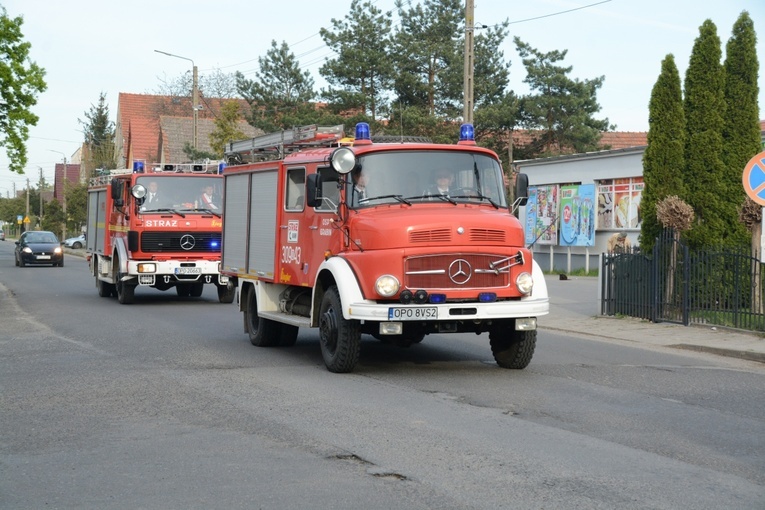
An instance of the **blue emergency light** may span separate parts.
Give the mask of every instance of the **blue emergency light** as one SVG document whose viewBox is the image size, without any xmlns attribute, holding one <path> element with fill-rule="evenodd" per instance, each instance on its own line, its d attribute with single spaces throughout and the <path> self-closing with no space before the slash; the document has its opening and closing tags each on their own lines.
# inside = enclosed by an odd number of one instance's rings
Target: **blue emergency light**
<svg viewBox="0 0 765 510">
<path fill-rule="evenodd" d="M 133 173 L 144 173 L 144 162 L 142 161 L 134 161 L 133 166 Z"/>
<path fill-rule="evenodd" d="M 460 130 L 460 134 L 459 141 L 474 141 L 475 137 L 474 126 L 471 124 L 467 123 L 461 125 Z"/>
<path fill-rule="evenodd" d="M 371 140 L 369 124 L 364 122 L 360 122 L 356 124 L 355 131 L 355 138 L 354 143 L 357 143 L 361 141 L 364 142 L 364 141 L 371 142 Z"/>
</svg>

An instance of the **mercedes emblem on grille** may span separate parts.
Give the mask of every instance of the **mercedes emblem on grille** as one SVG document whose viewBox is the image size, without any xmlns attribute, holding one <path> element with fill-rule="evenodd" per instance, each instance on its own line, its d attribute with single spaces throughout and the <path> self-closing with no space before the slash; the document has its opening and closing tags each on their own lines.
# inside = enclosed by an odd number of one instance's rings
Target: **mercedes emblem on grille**
<svg viewBox="0 0 765 510">
<path fill-rule="evenodd" d="M 185 235 L 180 238 L 180 244 L 182 249 L 187 251 L 193 249 L 195 245 L 195 239 L 192 235 L 188 234 Z"/>
<path fill-rule="evenodd" d="M 448 272 L 449 277 L 452 282 L 458 285 L 462 285 L 468 282 L 472 274 L 472 268 L 469 262 L 464 259 L 456 259 L 450 264 Z"/>
</svg>

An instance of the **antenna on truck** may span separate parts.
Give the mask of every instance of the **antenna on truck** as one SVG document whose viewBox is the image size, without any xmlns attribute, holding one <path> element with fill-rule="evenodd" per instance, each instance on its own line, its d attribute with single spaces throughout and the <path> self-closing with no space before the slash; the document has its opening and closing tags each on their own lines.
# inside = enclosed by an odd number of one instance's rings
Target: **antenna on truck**
<svg viewBox="0 0 765 510">
<path fill-rule="evenodd" d="M 258 136 L 250 139 L 230 142 L 225 146 L 225 159 L 230 164 L 240 164 L 248 162 L 272 159 L 281 159 L 288 154 L 306 148 L 331 146 L 338 143 L 343 138 L 344 126 L 340 125 L 322 127 L 314 124 L 294 128 L 290 130 L 284 130 Z"/>
</svg>

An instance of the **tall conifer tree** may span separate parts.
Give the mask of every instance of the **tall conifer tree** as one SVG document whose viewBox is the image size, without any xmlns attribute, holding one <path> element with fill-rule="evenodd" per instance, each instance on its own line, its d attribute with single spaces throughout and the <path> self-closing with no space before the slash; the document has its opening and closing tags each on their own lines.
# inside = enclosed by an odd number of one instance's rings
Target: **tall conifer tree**
<svg viewBox="0 0 765 510">
<path fill-rule="evenodd" d="M 685 94 L 684 103 L 687 131 L 685 158 L 686 166 L 684 181 L 687 186 L 687 202 L 695 209 L 696 219 L 693 227 L 687 234 L 687 239 L 693 247 L 714 246 L 722 245 L 730 233 L 729 223 L 725 215 L 737 216 L 729 210 L 730 199 L 726 185 L 722 135 L 725 112 L 724 90 L 725 80 L 721 58 L 721 44 L 716 27 L 711 20 L 707 20 L 700 26 L 700 34 L 695 41 L 685 79 Z"/>
<path fill-rule="evenodd" d="M 733 26 L 732 35 L 727 44 L 724 67 L 726 79 L 725 90 L 726 113 L 723 135 L 724 160 L 726 167 L 726 180 L 728 184 L 731 206 L 735 208 L 741 207 L 746 197 L 741 181 L 742 172 L 750 158 L 761 151 L 761 140 L 758 98 L 759 88 L 757 83 L 759 66 L 756 51 L 756 35 L 753 22 L 748 13 L 743 11 Z M 736 231 L 736 239 L 745 242 L 750 238 L 745 226 L 738 221 L 738 214 L 732 218 L 732 226 Z"/>
<path fill-rule="evenodd" d="M 653 248 L 655 240 L 663 228 L 656 216 L 656 204 L 666 197 L 673 195 L 682 196 L 686 193 L 682 178 L 685 161 L 684 155 L 685 147 L 685 119 L 680 78 L 673 54 L 668 54 L 662 62 L 661 73 L 652 90 L 649 106 L 649 131 L 647 137 L 648 145 L 643 156 L 643 173 L 645 186 L 641 201 L 641 211 L 642 219 L 640 239 L 640 246 L 644 252 L 649 253 Z"/>
</svg>

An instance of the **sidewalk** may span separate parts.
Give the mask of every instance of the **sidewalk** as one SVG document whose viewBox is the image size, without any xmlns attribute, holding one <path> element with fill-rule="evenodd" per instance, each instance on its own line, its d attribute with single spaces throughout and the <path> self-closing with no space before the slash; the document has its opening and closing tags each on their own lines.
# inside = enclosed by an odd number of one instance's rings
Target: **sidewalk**
<svg viewBox="0 0 765 510">
<path fill-rule="evenodd" d="M 669 323 L 655 323 L 645 320 L 628 317 L 599 316 L 598 287 L 597 277 L 570 277 L 566 280 L 560 280 L 557 275 L 547 275 L 546 280 L 551 303 L 549 315 L 540 317 L 538 323 L 540 329 L 576 333 L 609 339 L 650 344 L 667 347 L 705 352 L 765 363 L 765 336 L 761 333 L 733 330 L 722 327 L 696 325 L 686 326 Z"/>
</svg>

